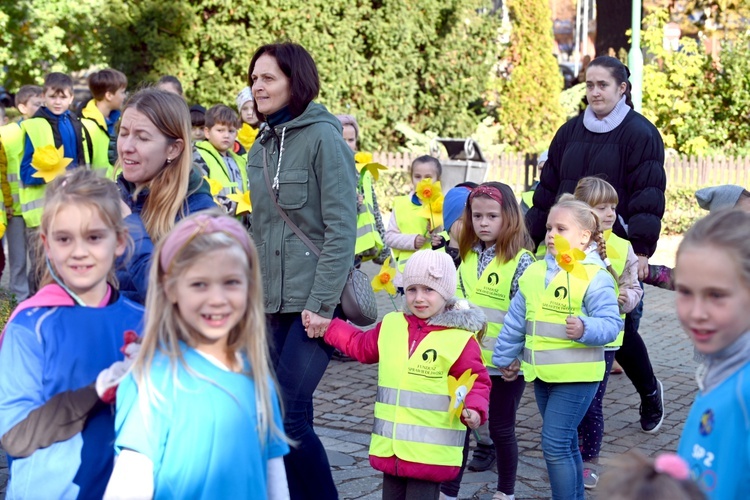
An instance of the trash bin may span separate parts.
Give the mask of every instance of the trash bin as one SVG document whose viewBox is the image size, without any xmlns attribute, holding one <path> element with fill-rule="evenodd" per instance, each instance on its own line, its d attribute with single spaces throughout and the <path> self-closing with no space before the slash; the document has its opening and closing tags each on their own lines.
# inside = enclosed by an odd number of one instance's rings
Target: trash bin
<svg viewBox="0 0 750 500">
<path fill-rule="evenodd" d="M 431 154 L 441 160 L 442 169 L 441 184 L 443 192 L 447 192 L 451 188 L 460 183 L 470 181 L 479 184 L 485 181 L 489 165 L 484 157 L 478 144 L 471 138 L 434 138 L 430 146 Z M 441 158 L 442 151 L 439 145 L 444 146 L 448 159 Z"/>
</svg>

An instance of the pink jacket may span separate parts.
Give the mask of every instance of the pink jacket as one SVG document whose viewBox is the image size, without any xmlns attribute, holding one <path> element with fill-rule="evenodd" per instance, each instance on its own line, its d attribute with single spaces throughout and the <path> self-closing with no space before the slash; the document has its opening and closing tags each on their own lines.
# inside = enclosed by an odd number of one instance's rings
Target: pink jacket
<svg viewBox="0 0 750 500">
<path fill-rule="evenodd" d="M 344 321 L 335 318 L 329 326 L 324 337 L 325 341 L 341 351 L 363 363 L 371 364 L 379 362 L 378 340 L 382 323 L 378 323 L 373 329 L 364 332 Z M 479 413 L 482 422 L 486 421 L 488 414 L 489 398 L 491 383 L 488 373 L 482 361 L 480 346 L 474 339 L 467 343 L 460 356 L 448 372 L 458 379 L 468 368 L 478 376 L 471 390 L 466 396 L 465 407 Z M 401 459 L 396 455 L 384 458 L 370 455 L 369 459 L 373 468 L 388 474 L 437 482 L 450 481 L 458 475 L 460 467 L 432 465 L 412 462 Z M 409 343 L 411 352 L 415 351 L 423 339 L 430 333 L 451 328 L 462 328 L 457 324 L 448 324 L 459 315 L 473 316 L 472 321 L 481 318 L 473 327 L 485 321 L 482 311 L 473 307 L 469 310 L 456 310 L 448 309 L 443 313 L 427 320 L 420 319 L 407 312 L 405 316 L 408 323 Z M 453 305 L 450 301 L 447 308 Z M 479 327 L 470 329 L 476 331 Z M 448 323 L 444 321 L 448 317 Z"/>
</svg>

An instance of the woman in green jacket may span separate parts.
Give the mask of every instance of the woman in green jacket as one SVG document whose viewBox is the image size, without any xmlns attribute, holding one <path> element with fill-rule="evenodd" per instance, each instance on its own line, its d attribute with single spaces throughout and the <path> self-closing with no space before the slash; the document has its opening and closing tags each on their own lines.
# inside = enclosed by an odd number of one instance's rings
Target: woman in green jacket
<svg viewBox="0 0 750 500">
<path fill-rule="evenodd" d="M 285 432 L 295 443 L 285 459 L 291 498 L 329 499 L 338 497 L 325 451 L 313 428 L 312 395 L 326 369 L 333 349 L 319 339 L 333 315 L 340 315 L 338 306 L 349 268 L 353 261 L 356 233 L 356 175 L 353 154 L 344 141 L 340 122 L 321 105 L 313 102 L 319 91 L 319 79 L 314 60 L 303 47 L 289 42 L 259 47 L 250 63 L 249 76 L 257 115 L 266 122 L 248 155 L 248 178 L 253 204 L 252 234 L 258 249 L 263 281 L 265 308 L 272 341 L 271 352 L 283 400 Z M 315 255 L 284 221 L 278 210 L 283 211 L 320 250 L 320 258 Z"/>
</svg>

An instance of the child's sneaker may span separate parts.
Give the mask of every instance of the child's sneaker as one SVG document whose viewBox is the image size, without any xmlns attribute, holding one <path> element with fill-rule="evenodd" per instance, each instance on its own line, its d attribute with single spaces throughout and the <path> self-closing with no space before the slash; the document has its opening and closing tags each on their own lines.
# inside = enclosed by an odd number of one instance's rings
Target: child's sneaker
<svg viewBox="0 0 750 500">
<path fill-rule="evenodd" d="M 643 432 L 648 433 L 656 433 L 660 428 L 664 420 L 663 385 L 657 378 L 657 389 L 654 394 L 642 398 L 641 406 L 639 410 L 640 414 L 640 422 Z"/>
<path fill-rule="evenodd" d="M 599 478 L 598 473 L 595 468 L 593 464 L 584 463 L 583 474 L 583 481 L 585 489 L 593 489 L 597 486 Z"/>
</svg>

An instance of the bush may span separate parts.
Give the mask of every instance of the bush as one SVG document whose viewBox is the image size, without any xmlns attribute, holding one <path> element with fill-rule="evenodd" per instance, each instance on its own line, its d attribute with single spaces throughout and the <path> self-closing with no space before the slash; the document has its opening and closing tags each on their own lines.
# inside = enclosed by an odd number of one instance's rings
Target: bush
<svg viewBox="0 0 750 500">
<path fill-rule="evenodd" d="M 393 202 L 395 197 L 408 194 L 412 188 L 411 180 L 406 170 L 399 170 L 393 169 L 381 173 L 378 181 L 374 183 L 379 208 L 381 212 L 392 212 Z M 387 227 L 387 221 L 384 222 Z"/>
<path fill-rule="evenodd" d="M 664 216 L 662 220 L 662 234 L 667 235 L 677 235 L 684 234 L 698 219 L 707 215 L 707 212 L 700 208 L 697 203 L 695 196 L 696 189 L 684 187 L 668 187 L 666 191 L 666 208 Z"/>
</svg>

